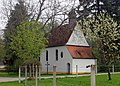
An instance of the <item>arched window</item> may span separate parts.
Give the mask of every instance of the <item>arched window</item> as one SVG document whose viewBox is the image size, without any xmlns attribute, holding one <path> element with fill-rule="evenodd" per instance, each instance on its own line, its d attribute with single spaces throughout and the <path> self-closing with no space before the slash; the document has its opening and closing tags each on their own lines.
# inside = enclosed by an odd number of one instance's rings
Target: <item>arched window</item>
<svg viewBox="0 0 120 86">
<path fill-rule="evenodd" d="M 61 58 L 63 58 L 63 52 L 61 52 Z"/>
<path fill-rule="evenodd" d="M 56 49 L 56 61 L 58 61 L 58 49 Z"/>
<path fill-rule="evenodd" d="M 46 50 L 46 61 L 48 61 L 48 50 Z"/>
</svg>

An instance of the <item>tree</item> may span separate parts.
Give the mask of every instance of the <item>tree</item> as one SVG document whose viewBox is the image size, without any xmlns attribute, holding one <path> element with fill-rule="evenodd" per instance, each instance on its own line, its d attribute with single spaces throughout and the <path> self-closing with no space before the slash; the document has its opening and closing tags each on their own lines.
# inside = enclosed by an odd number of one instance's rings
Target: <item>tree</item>
<svg viewBox="0 0 120 86">
<path fill-rule="evenodd" d="M 53 23 L 54 22 L 59 24 L 62 23 L 66 22 L 67 18 L 67 13 L 72 9 L 70 8 L 74 8 L 74 5 L 77 3 L 76 0 L 48 0 L 50 1 L 46 0 L 20 0 L 14 1 L 16 0 L 2 0 L 4 1 L 3 4 L 4 2 L 3 7 L 3 13 L 5 18 L 9 20 L 11 11 L 14 10 L 15 3 L 19 2 L 17 1 L 22 1 L 26 2 L 24 4 L 27 8 L 30 22 L 31 21 L 40 21 L 44 23 L 43 27 L 47 24 L 51 23 L 51 22 Z"/>
<path fill-rule="evenodd" d="M 13 53 L 16 53 L 17 57 L 20 57 L 18 58 L 22 59 L 23 62 L 25 62 L 30 59 L 34 59 L 33 58 L 38 60 L 39 57 L 42 51 L 45 47 L 47 45 L 45 45 L 47 42 L 46 38 L 43 36 L 45 35 L 43 31 L 44 30 L 41 30 L 42 23 L 35 21 L 37 22 L 23 22 L 21 25 L 17 27 L 17 32 L 16 30 L 17 35 L 15 37 L 14 34 L 11 38 L 12 42 L 10 43 L 10 47 L 13 51 Z"/>
<path fill-rule="evenodd" d="M 96 5 L 92 3 L 95 3 L 95 1 L 94 0 L 79 0 L 79 5 L 76 7 L 76 11 L 78 14 L 79 15 L 78 20 L 81 20 L 83 17 L 89 16 L 90 14 L 93 14 L 92 10 L 95 10 L 94 7 Z M 91 4 L 92 4 L 92 5 Z M 81 9 L 82 8 L 82 9 Z"/>
<path fill-rule="evenodd" d="M 10 43 L 12 42 L 11 37 L 17 35 L 16 31 L 16 27 L 22 23 L 20 22 L 27 21 L 28 21 L 28 15 L 26 6 L 24 5 L 24 1 L 20 0 L 18 0 L 18 2 L 14 8 L 14 10 L 11 10 L 10 16 L 9 17 L 8 22 L 6 26 L 6 29 L 4 31 L 4 41 L 6 53 L 6 60 L 8 61 L 7 64 L 10 65 L 14 65 L 15 62 L 18 58 L 15 53 L 11 53 L 13 52 L 10 47 Z"/>
<path fill-rule="evenodd" d="M 120 7 L 119 9 L 120 5 L 120 0 L 98 0 L 100 4 L 101 1 L 103 4 L 99 5 L 99 9 L 100 7 L 102 11 L 105 11 L 110 15 L 116 20 L 117 20 L 119 24 L 120 22 Z"/>
<path fill-rule="evenodd" d="M 120 0 L 79 0 L 79 4 L 76 8 L 76 10 L 79 15 L 78 19 L 82 19 L 83 15 L 85 17 L 90 15 L 93 14 L 91 15 L 96 15 L 97 12 L 99 14 L 101 12 L 106 12 L 107 13 L 116 20 L 117 20 L 119 24 L 120 20 L 119 22 L 120 18 L 120 7 L 119 9 L 120 5 Z"/>
<path fill-rule="evenodd" d="M 3 42 L 0 36 L 0 61 L 3 61 L 5 54 L 5 52 L 3 46 Z"/>
<path fill-rule="evenodd" d="M 20 22 L 27 21 L 41 21 L 43 23 L 42 28 L 44 31 L 44 32 L 48 33 L 46 35 L 47 37 L 49 32 L 52 28 L 51 27 L 52 27 L 59 24 L 64 20 L 66 19 L 62 16 L 64 16 L 68 13 L 65 12 L 69 10 L 65 9 L 68 7 L 68 5 L 64 5 L 60 3 L 64 3 L 62 1 L 56 0 L 48 0 L 50 1 L 46 0 L 16 0 L 14 3 L 14 0 L 3 0 L 4 2 L 4 7 L 3 5 L 4 10 L 3 8 L 4 17 L 7 18 L 8 22 L 5 29 L 4 34 L 4 36 L 5 40 L 4 40 L 6 52 L 6 60 L 8 64 L 8 65 L 13 66 L 17 63 L 20 62 L 19 59 L 20 61 L 19 57 L 17 57 L 16 53 L 11 53 L 14 51 L 9 47 L 11 42 L 12 42 L 11 40 L 11 36 L 17 35 L 16 31 L 16 27 L 20 25 L 22 23 Z M 45 28 L 46 24 L 47 26 L 49 23 L 50 27 L 50 28 Z M 65 2 L 67 1 L 63 1 Z M 70 4 L 69 6 L 70 7 Z M 63 17 L 60 17 L 61 16 Z"/>
<path fill-rule="evenodd" d="M 98 15 L 97 14 L 97 18 L 94 16 L 90 17 L 92 18 L 84 19 L 82 25 L 83 25 L 82 27 L 85 32 L 89 32 L 86 30 L 88 29 L 90 30 L 89 33 L 90 31 L 89 35 L 91 32 L 94 39 L 98 39 L 100 40 L 99 42 L 101 46 L 102 52 L 105 59 L 105 63 L 108 67 L 108 72 L 109 80 L 111 80 L 110 71 L 110 67 L 113 62 L 114 58 L 117 58 L 119 56 L 120 50 L 120 46 L 119 41 L 120 33 L 119 35 L 120 30 L 119 29 L 120 27 L 117 22 L 115 22 L 113 18 L 110 18 L 112 17 L 107 14 L 101 13 Z M 115 51 L 117 52 L 114 52 Z"/>
</svg>

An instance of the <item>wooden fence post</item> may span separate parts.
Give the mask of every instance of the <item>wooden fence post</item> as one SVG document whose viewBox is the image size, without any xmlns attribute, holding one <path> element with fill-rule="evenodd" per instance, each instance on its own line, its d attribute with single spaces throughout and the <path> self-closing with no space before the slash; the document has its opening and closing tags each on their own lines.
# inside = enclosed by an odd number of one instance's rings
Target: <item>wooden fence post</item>
<svg viewBox="0 0 120 86">
<path fill-rule="evenodd" d="M 30 75 L 29 73 L 30 79 L 32 77 L 31 70 L 31 65 L 29 65 L 29 71 Z"/>
<path fill-rule="evenodd" d="M 21 83 L 21 67 L 19 65 L 19 83 Z"/>
<path fill-rule="evenodd" d="M 56 65 L 54 65 L 53 68 L 53 86 L 56 86 Z"/>
<path fill-rule="evenodd" d="M 98 69 L 97 66 L 98 68 L 97 62 L 97 58 L 95 62 L 96 68 L 96 74 L 98 73 Z"/>
<path fill-rule="evenodd" d="M 114 67 L 115 67 L 113 63 L 112 67 L 112 71 L 114 74 Z"/>
<path fill-rule="evenodd" d="M 95 76 L 96 72 L 96 66 L 95 65 L 91 65 L 91 86 L 96 86 L 96 74 Z"/>
<path fill-rule="evenodd" d="M 39 80 L 41 80 L 41 66 L 39 66 Z"/>
<path fill-rule="evenodd" d="M 38 86 L 38 68 L 36 64 L 36 85 L 34 86 Z"/>
<path fill-rule="evenodd" d="M 76 65 L 76 78 L 78 75 L 78 65 Z"/>
<path fill-rule="evenodd" d="M 25 86 L 27 86 L 27 65 L 25 65 Z"/>
</svg>

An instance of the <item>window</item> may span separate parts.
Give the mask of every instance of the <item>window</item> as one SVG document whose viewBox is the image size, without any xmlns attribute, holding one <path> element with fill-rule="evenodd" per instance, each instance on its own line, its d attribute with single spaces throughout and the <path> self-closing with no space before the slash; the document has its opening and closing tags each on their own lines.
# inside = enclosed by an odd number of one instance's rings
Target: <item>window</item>
<svg viewBox="0 0 120 86">
<path fill-rule="evenodd" d="M 63 58 L 63 52 L 61 52 L 61 58 Z"/>
<path fill-rule="evenodd" d="M 39 56 L 39 60 L 40 62 L 40 58 Z"/>
<path fill-rule="evenodd" d="M 56 61 L 58 61 L 58 49 L 56 49 Z"/>
<path fill-rule="evenodd" d="M 48 61 L 48 50 L 46 50 L 46 61 Z"/>
</svg>

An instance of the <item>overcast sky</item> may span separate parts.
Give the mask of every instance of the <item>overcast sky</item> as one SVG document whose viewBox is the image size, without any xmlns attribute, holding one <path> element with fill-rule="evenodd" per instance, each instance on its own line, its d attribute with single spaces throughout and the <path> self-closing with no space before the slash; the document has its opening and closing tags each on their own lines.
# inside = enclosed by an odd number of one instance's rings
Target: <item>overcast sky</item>
<svg viewBox="0 0 120 86">
<path fill-rule="evenodd" d="M 1 9 L 2 5 L 2 0 L 0 0 L 0 36 L 2 34 L 1 29 L 4 27 L 2 23 L 3 20 L 2 17 Z"/>
</svg>

